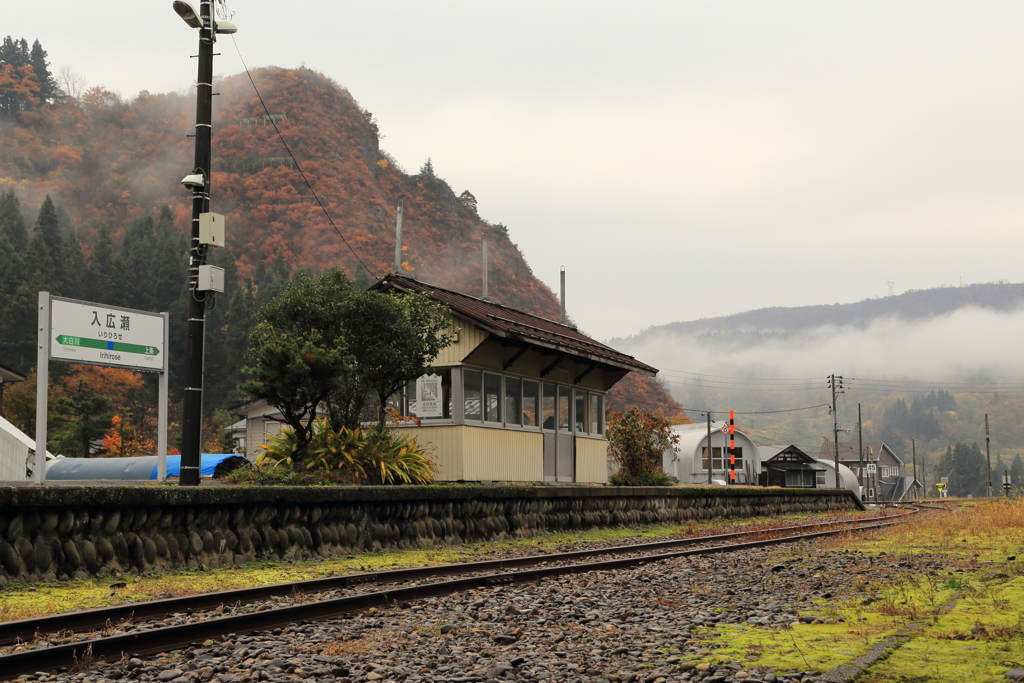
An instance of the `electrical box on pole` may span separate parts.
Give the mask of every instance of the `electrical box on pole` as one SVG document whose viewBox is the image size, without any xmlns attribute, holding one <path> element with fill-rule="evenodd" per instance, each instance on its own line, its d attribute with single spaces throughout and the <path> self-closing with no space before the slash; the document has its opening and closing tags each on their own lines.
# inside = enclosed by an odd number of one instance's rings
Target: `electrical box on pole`
<svg viewBox="0 0 1024 683">
<path fill-rule="evenodd" d="M 216 293 L 224 293 L 224 269 L 219 267 L 204 264 L 199 266 L 198 273 L 198 280 L 196 289 L 199 291 L 208 291 Z"/>
<path fill-rule="evenodd" d="M 199 219 L 199 243 L 216 247 L 225 247 L 225 226 L 224 217 L 222 214 L 210 212 L 200 214 Z"/>
</svg>

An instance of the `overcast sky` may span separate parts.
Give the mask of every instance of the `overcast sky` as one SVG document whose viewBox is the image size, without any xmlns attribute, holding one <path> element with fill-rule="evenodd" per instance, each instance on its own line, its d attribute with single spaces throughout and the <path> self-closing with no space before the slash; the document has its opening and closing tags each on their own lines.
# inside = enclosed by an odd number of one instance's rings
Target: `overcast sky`
<svg viewBox="0 0 1024 683">
<path fill-rule="evenodd" d="M 1011 2 L 727 2 L 569 2 L 272 2 L 233 0 L 238 46 L 250 67 L 307 65 L 344 85 L 380 122 L 384 147 L 411 173 L 427 158 L 456 191 L 471 190 L 485 219 L 506 224 L 538 276 L 557 290 L 559 265 L 568 269 L 568 309 L 582 328 L 601 339 L 629 335 L 651 325 L 733 313 L 754 308 L 854 301 L 886 294 L 889 279 L 897 291 L 971 282 L 1024 279 L 1024 86 L 1024 4 Z M 64 64 L 121 95 L 189 89 L 194 79 L 197 33 L 178 19 L 167 0 L 104 4 L 37 0 L 5 6 L 3 33 L 43 42 L 55 73 Z M 225 76 L 242 71 L 232 40 L 222 38 L 214 71 Z"/>
</svg>

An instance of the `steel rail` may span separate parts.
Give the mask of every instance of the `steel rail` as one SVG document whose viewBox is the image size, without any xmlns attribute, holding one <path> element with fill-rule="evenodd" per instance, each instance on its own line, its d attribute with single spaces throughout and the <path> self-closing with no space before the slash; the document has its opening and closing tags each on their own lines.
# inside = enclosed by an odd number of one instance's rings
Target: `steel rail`
<svg viewBox="0 0 1024 683">
<path fill-rule="evenodd" d="M 890 517 L 886 521 L 849 528 L 827 530 L 733 544 L 683 550 L 638 558 L 622 558 L 591 563 L 542 567 L 521 571 L 470 577 L 435 583 L 324 600 L 160 628 L 41 648 L 0 656 L 0 675 L 11 678 L 27 673 L 79 666 L 100 660 L 116 660 L 127 654 L 135 655 L 171 650 L 230 633 L 249 633 L 297 623 L 333 618 L 349 612 L 492 586 L 534 582 L 553 576 L 627 568 L 680 557 L 722 553 L 888 527 L 900 523 L 908 514 Z M 558 556 L 547 556 L 547 562 Z"/>
<path fill-rule="evenodd" d="M 370 583 L 387 584 L 445 576 L 455 576 L 479 572 L 499 571 L 554 561 L 570 561 L 605 555 L 644 552 L 733 539 L 756 534 L 780 533 L 833 526 L 865 523 L 864 518 L 812 524 L 794 525 L 705 536 L 699 536 L 640 544 L 597 548 L 553 554 L 352 574 L 155 600 L 70 612 L 43 617 L 0 622 L 0 645 L 30 640 L 41 634 L 98 629 L 130 619 L 136 620 L 158 618 L 181 612 L 214 609 L 221 605 L 246 604 L 280 596 L 317 593 Z"/>
</svg>

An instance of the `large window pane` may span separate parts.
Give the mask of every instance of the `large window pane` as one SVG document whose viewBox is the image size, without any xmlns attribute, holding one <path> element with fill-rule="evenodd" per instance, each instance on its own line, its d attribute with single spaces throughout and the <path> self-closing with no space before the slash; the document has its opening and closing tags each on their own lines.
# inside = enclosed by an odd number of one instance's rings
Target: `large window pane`
<svg viewBox="0 0 1024 683">
<path fill-rule="evenodd" d="M 558 386 L 558 408 L 557 423 L 559 431 L 571 431 L 571 389 L 562 386 Z"/>
<path fill-rule="evenodd" d="M 474 370 L 463 370 L 464 380 L 464 390 L 465 420 L 481 420 L 482 415 L 481 410 L 481 372 Z"/>
<path fill-rule="evenodd" d="M 586 411 L 587 407 L 587 393 L 576 389 L 575 394 L 575 411 L 574 415 L 575 431 L 578 433 L 585 433 L 587 429 Z"/>
<path fill-rule="evenodd" d="M 500 400 L 501 390 L 501 376 L 484 372 L 484 420 L 491 422 L 501 422 Z"/>
<path fill-rule="evenodd" d="M 548 383 L 543 383 L 543 402 L 542 404 L 543 428 L 553 430 L 556 428 L 556 419 L 555 415 L 556 401 L 556 386 Z"/>
<path fill-rule="evenodd" d="M 590 432 L 594 434 L 603 434 L 604 430 L 604 396 L 599 394 L 591 394 L 591 412 L 590 417 L 591 427 Z"/>
<path fill-rule="evenodd" d="M 522 386 L 523 395 L 522 404 L 523 426 L 538 426 L 540 422 L 538 412 L 538 406 L 540 386 L 538 382 L 523 379 Z"/>
<path fill-rule="evenodd" d="M 521 387 L 522 383 L 519 378 L 505 377 L 505 409 L 506 423 L 511 424 L 521 424 L 522 413 L 521 406 Z"/>
</svg>

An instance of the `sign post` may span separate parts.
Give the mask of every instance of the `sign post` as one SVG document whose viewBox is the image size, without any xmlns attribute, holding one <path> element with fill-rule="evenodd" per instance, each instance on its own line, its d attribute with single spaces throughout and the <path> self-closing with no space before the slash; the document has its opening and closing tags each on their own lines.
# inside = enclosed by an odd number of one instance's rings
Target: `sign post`
<svg viewBox="0 0 1024 683">
<path fill-rule="evenodd" d="M 49 359 L 159 373 L 158 438 L 158 482 L 166 478 L 166 441 L 168 390 L 167 382 L 168 314 L 136 310 L 51 296 L 48 292 L 39 292 L 38 328 L 35 483 L 42 484 L 45 480 L 46 437 L 47 431 L 48 366 Z"/>
</svg>

